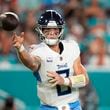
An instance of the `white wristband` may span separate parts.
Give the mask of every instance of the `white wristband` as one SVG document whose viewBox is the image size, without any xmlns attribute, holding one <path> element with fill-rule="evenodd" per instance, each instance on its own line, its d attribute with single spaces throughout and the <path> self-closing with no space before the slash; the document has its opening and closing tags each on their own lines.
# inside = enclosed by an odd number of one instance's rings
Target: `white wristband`
<svg viewBox="0 0 110 110">
<path fill-rule="evenodd" d="M 70 82 L 69 78 L 63 78 L 64 80 L 64 85 L 69 86 Z"/>
<path fill-rule="evenodd" d="M 25 50 L 25 46 L 24 48 L 23 43 L 18 50 L 20 52 L 24 51 Z"/>
</svg>

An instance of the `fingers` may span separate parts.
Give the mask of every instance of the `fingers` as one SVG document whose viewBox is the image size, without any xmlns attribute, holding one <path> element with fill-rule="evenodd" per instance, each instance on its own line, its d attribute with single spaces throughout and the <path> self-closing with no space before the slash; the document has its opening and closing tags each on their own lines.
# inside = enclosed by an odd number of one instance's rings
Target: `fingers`
<svg viewBox="0 0 110 110">
<path fill-rule="evenodd" d="M 57 76 L 57 73 L 53 72 L 47 71 L 48 72 L 47 76 L 53 78 Z"/>
<path fill-rule="evenodd" d="M 56 87 L 54 86 L 58 85 L 58 82 L 57 81 L 50 86 L 52 87 Z"/>
<path fill-rule="evenodd" d="M 52 79 L 48 80 L 49 83 L 53 83 L 57 81 L 57 79 Z"/>
<path fill-rule="evenodd" d="M 13 41 L 14 39 L 17 35 L 16 36 L 16 32 L 13 32 L 12 39 Z"/>
<path fill-rule="evenodd" d="M 17 35 L 16 35 L 15 31 L 12 36 L 12 40 L 13 42 L 11 43 L 15 44 Z"/>
<path fill-rule="evenodd" d="M 54 87 L 59 84 L 57 79 L 51 79 L 47 81 L 51 84 L 51 87 Z"/>
<path fill-rule="evenodd" d="M 51 83 L 51 87 L 53 87 L 57 85 L 56 81 L 57 83 L 57 78 L 55 77 L 57 77 L 56 73 L 48 71 L 48 74 L 47 75 L 49 78 L 48 82 Z"/>
<path fill-rule="evenodd" d="M 12 42 L 14 47 L 19 48 L 21 48 L 19 47 L 23 44 L 24 40 L 24 32 L 23 32 L 19 35 L 15 34 L 17 33 L 15 31 L 12 36 Z"/>
<path fill-rule="evenodd" d="M 49 70 L 47 75 L 49 78 L 48 82 L 51 83 L 51 87 L 53 87 L 57 85 L 62 85 L 63 83 L 63 79 L 58 73 L 54 72 L 51 72 Z"/>
<path fill-rule="evenodd" d="M 21 35 L 19 36 L 24 37 L 24 32 L 21 32 Z"/>
<path fill-rule="evenodd" d="M 12 38 L 13 37 L 24 37 L 24 32 L 20 32 L 22 33 L 18 36 L 16 33 L 17 32 L 13 32 Z"/>
</svg>

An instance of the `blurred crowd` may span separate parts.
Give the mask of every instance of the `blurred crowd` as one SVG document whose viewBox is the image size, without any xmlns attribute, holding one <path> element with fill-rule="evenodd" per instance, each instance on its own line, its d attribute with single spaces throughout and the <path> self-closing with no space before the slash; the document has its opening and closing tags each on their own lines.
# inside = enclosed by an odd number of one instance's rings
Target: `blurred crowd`
<svg viewBox="0 0 110 110">
<path fill-rule="evenodd" d="M 19 34 L 23 31 L 25 32 L 25 44 L 24 44 L 26 48 L 30 45 L 34 43 L 38 43 L 39 41 L 37 34 L 34 29 L 36 25 L 38 17 L 39 17 L 40 13 L 46 9 L 54 9 L 61 13 L 64 18 L 66 22 L 64 37 L 64 38 L 68 38 L 76 40 L 79 44 L 81 52 L 81 55 L 82 63 L 86 65 L 103 66 L 108 66 L 110 63 L 110 18 L 109 20 L 110 14 L 110 9 L 109 0 L 54 0 L 5 0 L 0 0 L 0 13 L 7 12 L 5 11 L 10 11 L 14 12 L 19 15 L 20 20 L 20 24 L 18 28 L 14 31 Z M 7 32 L 0 29 L 0 62 L 1 66 L 20 63 L 16 55 L 15 49 L 13 49 L 11 39 L 12 32 Z"/>
<path fill-rule="evenodd" d="M 15 105 L 14 98 L 11 96 L 7 97 L 4 101 L 4 104 L 3 105 L 0 109 L 1 110 L 17 110 Z"/>
<path fill-rule="evenodd" d="M 109 0 L 0 0 L 0 13 L 7 12 L 5 11 L 10 11 L 14 12 L 19 15 L 20 20 L 20 24 L 16 30 L 15 30 L 18 35 L 21 31 L 25 32 L 25 47 L 28 48 L 28 46 L 32 44 L 38 43 L 40 42 L 36 32 L 35 31 L 35 27 L 37 23 L 37 20 L 42 12 L 47 9 L 54 9 L 58 11 L 63 16 L 66 23 L 64 35 L 64 38 L 72 39 L 76 40 L 79 44 L 81 52 L 81 57 L 82 63 L 85 65 L 100 66 L 107 66 L 107 68 L 110 64 L 110 12 L 110 5 Z M 12 45 L 12 32 L 7 32 L 1 29 L 0 30 L 0 67 L 8 66 L 11 64 L 18 64 L 20 63 L 17 57 L 15 50 Z M 92 92 L 92 90 L 89 85 L 87 88 L 88 92 L 82 92 L 83 99 L 87 99 L 84 103 L 91 101 L 97 105 L 97 100 L 95 92 Z M 90 106 L 87 106 L 92 108 L 84 108 L 84 110 L 96 110 L 96 109 Z M 86 98 L 84 97 L 88 97 L 88 99 Z M 95 101 L 93 100 L 96 99 Z"/>
</svg>

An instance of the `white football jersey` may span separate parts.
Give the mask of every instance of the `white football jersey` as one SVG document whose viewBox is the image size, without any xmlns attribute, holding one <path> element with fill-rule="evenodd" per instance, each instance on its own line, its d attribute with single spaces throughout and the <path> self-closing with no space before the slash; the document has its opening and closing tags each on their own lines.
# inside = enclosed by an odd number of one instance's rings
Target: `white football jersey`
<svg viewBox="0 0 110 110">
<path fill-rule="evenodd" d="M 37 86 L 38 95 L 42 103 L 51 105 L 56 106 L 58 106 L 62 104 L 70 102 L 74 102 L 74 101 L 78 100 L 79 94 L 78 90 L 75 88 L 71 88 L 67 86 L 61 86 L 57 85 L 56 87 L 51 87 L 51 84 L 48 82 L 49 78 L 47 75 L 47 71 L 51 71 L 56 72 L 62 76 L 62 77 L 66 77 L 70 76 L 74 74 L 73 66 L 75 59 L 79 57 L 80 51 L 78 45 L 74 40 L 63 40 L 61 41 L 63 45 L 63 50 L 61 54 L 58 53 L 49 48 L 45 43 L 41 43 L 35 46 L 36 47 L 32 50 L 31 51 L 31 55 L 37 56 L 41 58 L 41 65 L 38 72 L 34 73 L 35 76 L 37 80 L 38 81 Z"/>
</svg>

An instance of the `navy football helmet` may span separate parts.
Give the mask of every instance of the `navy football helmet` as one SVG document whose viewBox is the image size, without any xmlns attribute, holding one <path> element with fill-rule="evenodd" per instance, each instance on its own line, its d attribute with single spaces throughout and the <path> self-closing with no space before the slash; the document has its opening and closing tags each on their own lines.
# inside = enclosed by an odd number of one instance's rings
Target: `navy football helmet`
<svg viewBox="0 0 110 110">
<path fill-rule="evenodd" d="M 38 20 L 37 26 L 35 30 L 37 31 L 39 36 L 40 36 L 41 40 L 45 42 L 45 43 L 49 45 L 53 45 L 57 43 L 58 41 L 59 43 L 59 41 L 62 37 L 64 29 L 64 23 L 65 25 L 64 21 L 59 13 L 54 10 L 46 10 L 40 17 Z M 44 28 L 59 28 L 60 30 L 60 32 L 56 39 L 49 39 L 43 34 L 42 29 Z"/>
</svg>

